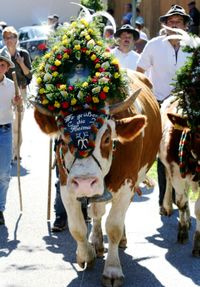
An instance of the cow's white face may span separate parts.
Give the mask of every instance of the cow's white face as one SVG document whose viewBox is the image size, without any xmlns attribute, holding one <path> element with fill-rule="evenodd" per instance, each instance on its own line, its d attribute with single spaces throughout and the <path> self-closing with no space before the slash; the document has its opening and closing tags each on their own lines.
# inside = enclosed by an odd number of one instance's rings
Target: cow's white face
<svg viewBox="0 0 200 287">
<path fill-rule="evenodd" d="M 102 127 L 98 131 L 96 136 L 95 145 L 92 155 L 85 158 L 75 158 L 74 154 L 72 154 L 69 148 L 65 156 L 65 162 L 66 168 L 69 173 L 67 179 L 67 192 L 74 192 L 77 198 L 86 197 L 93 197 L 97 195 L 102 195 L 104 191 L 104 178 L 109 171 L 112 161 L 112 154 L 113 148 L 112 139 L 116 136 L 115 129 L 115 122 L 112 120 L 106 120 Z"/>
</svg>

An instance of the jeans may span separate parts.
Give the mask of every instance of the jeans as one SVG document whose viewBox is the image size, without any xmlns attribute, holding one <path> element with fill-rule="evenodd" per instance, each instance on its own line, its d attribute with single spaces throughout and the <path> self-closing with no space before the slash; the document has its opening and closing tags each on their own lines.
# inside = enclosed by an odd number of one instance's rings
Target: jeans
<svg viewBox="0 0 200 287">
<path fill-rule="evenodd" d="M 56 195 L 54 204 L 54 208 L 56 217 L 62 217 L 63 220 L 67 219 L 67 216 L 66 211 L 61 198 L 60 189 L 60 183 L 59 178 L 56 183 L 55 182 L 56 191 Z M 56 175 L 58 179 L 59 177 L 57 165 L 56 166 Z"/>
<path fill-rule="evenodd" d="M 12 152 L 12 128 L 11 126 L 9 127 L 0 127 L 0 211 L 4 211 L 5 209 L 7 193 L 9 185 L 11 168 Z"/>
</svg>

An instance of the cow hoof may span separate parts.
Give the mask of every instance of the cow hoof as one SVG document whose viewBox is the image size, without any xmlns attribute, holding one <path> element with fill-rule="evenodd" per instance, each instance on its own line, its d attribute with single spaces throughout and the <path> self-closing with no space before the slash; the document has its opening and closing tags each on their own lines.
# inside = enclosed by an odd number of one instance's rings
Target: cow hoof
<svg viewBox="0 0 200 287">
<path fill-rule="evenodd" d="M 124 278 L 125 277 L 114 278 L 110 278 L 104 275 L 102 277 L 102 285 L 105 287 L 119 287 L 123 286 Z"/>
<path fill-rule="evenodd" d="M 160 206 L 159 214 L 165 216 L 171 216 L 173 212 L 173 210 L 171 209 L 168 210 L 162 206 Z"/>
<path fill-rule="evenodd" d="M 178 243 L 185 244 L 188 240 L 189 239 L 188 228 L 186 225 L 182 226 L 180 224 L 179 222 L 178 233 L 177 239 Z"/>
<path fill-rule="evenodd" d="M 102 258 L 103 257 L 106 250 L 104 248 L 103 246 L 103 248 L 96 250 L 96 254 L 97 258 Z"/>
<path fill-rule="evenodd" d="M 80 268 L 84 269 L 85 267 L 85 262 L 79 261 L 77 258 L 77 264 L 78 264 Z"/>
<path fill-rule="evenodd" d="M 192 255 L 195 257 L 200 257 L 200 232 L 196 231 L 194 237 Z"/>
</svg>

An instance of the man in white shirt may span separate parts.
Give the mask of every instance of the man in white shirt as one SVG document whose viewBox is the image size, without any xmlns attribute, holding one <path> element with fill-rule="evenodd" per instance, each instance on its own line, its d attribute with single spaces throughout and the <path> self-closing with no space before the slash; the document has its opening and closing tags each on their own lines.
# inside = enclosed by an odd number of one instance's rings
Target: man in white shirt
<svg viewBox="0 0 200 287">
<path fill-rule="evenodd" d="M 153 91 L 156 98 L 160 104 L 167 98 L 169 97 L 171 92 L 173 88 L 172 84 L 175 78 L 177 70 L 184 65 L 189 54 L 181 50 L 179 40 L 175 39 L 165 39 L 169 35 L 174 34 L 174 32 L 170 30 L 166 29 L 166 33 L 164 35 L 156 37 L 150 40 L 146 45 L 143 51 L 140 56 L 137 66 L 137 71 L 144 73 L 146 70 L 149 74 L 149 77 L 153 84 Z M 191 19 L 190 17 L 181 6 L 176 5 L 172 5 L 169 11 L 164 15 L 160 17 L 160 22 L 166 26 L 172 28 L 177 28 L 181 29 L 186 30 L 187 26 Z M 158 173 L 159 195 L 160 215 L 165 214 L 165 211 L 162 206 L 164 197 L 166 184 L 165 171 L 164 167 L 158 157 L 158 164 L 157 171 Z"/>
<path fill-rule="evenodd" d="M 119 38 L 119 46 L 110 51 L 112 52 L 119 61 L 120 67 L 125 69 L 129 69 L 136 70 L 137 63 L 139 56 L 139 54 L 132 50 L 134 45 L 134 42 L 139 39 L 139 32 L 132 27 L 131 25 L 127 24 L 126 24 L 116 31 L 115 36 L 115 37 Z"/>
</svg>

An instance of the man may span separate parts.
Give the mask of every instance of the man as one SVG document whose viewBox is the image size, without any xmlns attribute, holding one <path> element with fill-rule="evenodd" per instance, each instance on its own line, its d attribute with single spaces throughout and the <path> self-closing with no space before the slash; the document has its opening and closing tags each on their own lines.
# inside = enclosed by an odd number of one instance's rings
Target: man
<svg viewBox="0 0 200 287">
<path fill-rule="evenodd" d="M 12 80 L 12 72 L 15 71 L 17 77 L 17 81 L 23 101 L 23 105 L 27 103 L 27 92 L 28 86 L 32 78 L 32 71 L 31 73 L 32 68 L 30 56 L 28 51 L 19 47 L 18 37 L 18 33 L 14 27 L 12 26 L 7 26 L 3 31 L 3 38 L 5 45 L 5 47 L 3 47 L 3 51 L 8 53 L 10 55 L 11 59 L 15 66 L 15 68 L 10 68 L 6 74 L 7 77 Z M 22 135 L 21 131 L 19 131 L 18 130 L 18 114 L 16 111 L 13 126 L 13 159 L 16 160 L 17 158 L 18 140 L 18 136 L 19 132 L 20 132 L 20 147 L 22 143 Z M 23 112 L 22 111 L 21 116 L 21 122 L 25 113 Z"/>
<path fill-rule="evenodd" d="M 119 38 L 119 46 L 110 51 L 112 52 L 119 61 L 120 67 L 125 69 L 128 68 L 133 70 L 137 69 L 136 68 L 137 61 L 139 57 L 139 54 L 132 50 L 135 42 L 139 39 L 139 32 L 130 25 L 126 24 L 116 31 L 115 36 L 115 37 Z"/>
<path fill-rule="evenodd" d="M 124 4 L 124 12 L 121 22 L 122 25 L 127 24 L 131 24 L 132 12 L 132 5 L 131 3 L 128 3 Z"/>
<path fill-rule="evenodd" d="M 174 39 L 168 40 L 165 38 L 175 32 L 166 29 L 166 33 L 164 35 L 156 37 L 150 40 L 146 45 L 143 51 L 140 56 L 137 66 L 137 71 L 144 73 L 144 72 L 148 70 L 150 79 L 152 81 L 154 94 L 160 104 L 167 98 L 169 97 L 173 87 L 172 83 L 173 83 L 176 73 L 179 68 L 184 65 L 188 55 L 189 54 L 181 50 L 179 40 Z M 172 28 L 177 28 L 181 29 L 186 30 L 188 24 L 191 18 L 190 17 L 181 6 L 176 5 L 172 5 L 169 11 L 164 15 L 160 17 L 160 22 L 166 26 Z M 166 182 L 165 173 L 165 169 L 158 158 L 158 181 L 160 192 L 159 196 L 160 214 L 164 214 L 164 210 L 162 206 L 164 197 Z"/>
<path fill-rule="evenodd" d="M 192 2 L 188 3 L 189 10 L 189 14 L 192 19 L 192 20 L 189 26 L 189 32 L 194 34 L 199 35 L 200 16 L 199 10 L 196 7 L 196 2 L 194 1 L 190 1 Z"/>
</svg>

